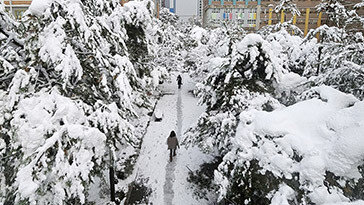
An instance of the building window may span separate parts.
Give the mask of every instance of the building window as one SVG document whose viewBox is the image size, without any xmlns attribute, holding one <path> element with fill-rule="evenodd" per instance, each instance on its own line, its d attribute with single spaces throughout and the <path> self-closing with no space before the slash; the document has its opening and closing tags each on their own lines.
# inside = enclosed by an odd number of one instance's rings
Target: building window
<svg viewBox="0 0 364 205">
<path fill-rule="evenodd" d="M 13 8 L 13 12 L 14 16 L 17 20 L 20 20 L 27 9 L 25 8 Z"/>
</svg>

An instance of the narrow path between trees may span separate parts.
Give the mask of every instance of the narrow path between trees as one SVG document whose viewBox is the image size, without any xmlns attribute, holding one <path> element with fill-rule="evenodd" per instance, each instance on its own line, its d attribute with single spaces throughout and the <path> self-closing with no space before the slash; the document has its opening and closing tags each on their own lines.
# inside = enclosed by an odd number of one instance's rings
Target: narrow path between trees
<svg viewBox="0 0 364 205">
<path fill-rule="evenodd" d="M 177 157 L 174 157 L 173 161 L 167 164 L 166 169 L 166 174 L 164 188 L 164 203 L 167 204 L 173 204 L 174 193 L 173 186 L 173 182 L 175 181 L 175 177 L 174 170 L 175 172 L 176 163 L 178 159 Z M 177 127 L 177 137 L 180 141 L 181 140 L 182 136 L 182 124 L 183 120 L 182 113 L 182 103 L 181 90 L 177 90 L 178 94 L 176 107 L 177 113 L 177 123 L 176 121 Z"/>
<path fill-rule="evenodd" d="M 179 141 L 183 141 L 183 134 L 192 124 L 196 122 L 200 114 L 204 111 L 203 107 L 197 105 L 198 99 L 193 96 L 189 91 L 193 89 L 195 84 L 187 75 L 183 75 L 183 86 L 179 91 L 176 83 L 176 76 L 172 75 L 172 82 L 161 84 L 161 89 L 165 95 L 157 102 L 156 111 L 163 112 L 163 118 L 161 122 L 152 121 L 150 124 L 144 137 L 140 155 L 135 168 L 138 172 L 138 178 L 143 179 L 145 186 L 150 187 L 152 191 L 148 201 L 149 204 L 171 204 L 175 205 L 184 204 L 207 204 L 203 201 L 199 201 L 193 197 L 193 191 L 190 186 L 190 184 L 187 180 L 189 169 L 194 170 L 198 169 L 200 164 L 211 159 L 209 157 L 201 153 L 198 148 L 182 148 L 177 150 L 177 156 L 173 158 L 173 162 L 169 162 L 169 153 L 166 142 L 170 132 L 175 129 Z"/>
</svg>

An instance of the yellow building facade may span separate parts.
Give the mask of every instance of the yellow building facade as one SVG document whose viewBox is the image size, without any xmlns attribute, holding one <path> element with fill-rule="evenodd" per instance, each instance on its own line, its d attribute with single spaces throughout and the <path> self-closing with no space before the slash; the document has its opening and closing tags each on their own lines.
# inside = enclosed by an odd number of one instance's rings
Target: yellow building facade
<svg viewBox="0 0 364 205">
<path fill-rule="evenodd" d="M 28 8 L 32 1 L 30 0 L 6 0 L 5 2 L 4 0 L 6 10 L 10 12 L 16 19 L 20 19 L 23 14 Z"/>
<path fill-rule="evenodd" d="M 280 0 L 204 0 L 204 13 L 203 18 L 204 26 L 211 27 L 217 27 L 224 23 L 234 23 L 240 25 L 247 30 L 257 30 L 264 26 L 269 25 L 286 22 L 292 20 L 292 23 L 300 28 L 304 33 L 306 35 L 310 29 L 314 29 L 324 24 L 329 24 L 330 20 L 328 17 L 317 11 L 316 7 L 322 0 L 298 0 L 294 1 L 301 14 L 300 16 L 294 16 L 290 13 L 283 11 L 277 13 L 273 10 L 278 4 Z M 344 1 L 344 5 L 350 8 L 352 6 L 361 1 L 359 0 Z M 363 9 L 358 12 L 362 15 L 364 14 Z"/>
</svg>

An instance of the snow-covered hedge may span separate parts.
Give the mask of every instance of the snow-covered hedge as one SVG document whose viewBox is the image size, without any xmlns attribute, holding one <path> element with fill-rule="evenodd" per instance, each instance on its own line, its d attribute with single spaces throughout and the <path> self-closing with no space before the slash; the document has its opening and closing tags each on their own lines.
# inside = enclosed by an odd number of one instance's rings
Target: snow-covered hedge
<svg viewBox="0 0 364 205">
<path fill-rule="evenodd" d="M 256 203 L 254 197 L 263 198 L 264 193 L 271 192 L 265 197 L 272 200 L 272 204 L 286 204 L 290 201 L 296 203 L 312 203 L 319 204 L 341 202 L 347 202 L 357 197 L 351 192 L 361 186 L 358 182 L 363 177 L 361 168 L 364 156 L 364 139 L 361 134 L 364 130 L 363 118 L 364 104 L 351 95 L 345 94 L 327 86 L 321 86 L 312 89 L 303 94 L 305 100 L 288 107 L 277 109 L 271 112 L 261 111 L 255 109 L 244 111 L 240 114 L 240 121 L 235 135 L 232 139 L 232 149 L 227 153 L 215 174 L 215 180 L 220 186 L 221 200 L 225 195 L 239 204 L 244 201 Z M 244 194 L 256 189 L 262 181 L 258 177 L 254 179 L 254 174 L 267 179 L 265 190 L 259 194 L 232 196 L 231 189 L 239 187 Z M 240 179 L 235 181 L 231 179 Z M 255 168 L 254 172 L 250 171 Z"/>
</svg>

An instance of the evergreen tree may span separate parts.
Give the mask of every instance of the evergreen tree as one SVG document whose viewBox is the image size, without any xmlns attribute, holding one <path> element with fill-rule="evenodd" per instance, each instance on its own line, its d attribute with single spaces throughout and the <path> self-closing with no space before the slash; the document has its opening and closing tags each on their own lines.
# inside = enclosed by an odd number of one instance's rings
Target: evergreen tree
<svg viewBox="0 0 364 205">
<path fill-rule="evenodd" d="M 156 54 L 155 63 L 162 68 L 169 71 L 174 70 L 182 70 L 183 64 L 183 58 L 182 53 L 184 50 L 183 40 L 185 36 L 180 30 L 177 26 L 178 18 L 175 14 L 171 13 L 165 8 L 160 11 L 160 20 L 159 24 L 161 29 L 158 31 L 157 48 Z"/>
<path fill-rule="evenodd" d="M 357 21 L 360 27 L 364 27 L 364 17 L 359 15 L 358 12 L 359 10 L 364 8 L 364 1 L 361 2 L 354 5 L 354 8 L 356 12 L 354 17 L 352 19 L 353 21 Z"/>
<path fill-rule="evenodd" d="M 7 92 L 14 77 L 15 73 L 24 60 L 22 51 L 23 47 L 23 42 L 20 38 L 19 31 L 19 25 L 5 10 L 5 5 L 0 1 L 0 156 L 1 160 L 0 165 L 0 204 L 6 204 L 14 200 L 14 191 L 10 187 L 14 181 L 15 177 L 16 167 L 20 164 L 17 160 L 18 156 L 18 152 L 11 147 L 12 140 L 9 133 L 8 133 L 10 126 L 9 120 L 11 119 L 11 115 L 6 107 Z"/>
<path fill-rule="evenodd" d="M 0 88 L 5 90 L 8 88 L 15 71 L 14 67 L 21 66 L 17 64 L 22 62 L 22 55 L 21 51 L 23 48 L 23 42 L 19 36 L 19 24 L 15 20 L 11 18 L 5 10 L 5 6 L 2 1 L 0 4 Z"/>
<path fill-rule="evenodd" d="M 355 33 L 347 32 L 346 28 L 331 27 L 324 25 L 309 32 L 304 41 L 305 42 L 311 41 L 315 38 L 316 34 L 320 34 L 320 42 L 315 47 L 315 54 L 317 57 L 309 62 L 310 67 L 307 67 L 304 74 L 308 77 L 313 75 L 318 76 L 313 82 L 318 85 L 325 84 L 338 89 L 343 92 L 354 94 L 358 99 L 363 99 L 363 93 L 364 93 L 362 84 L 364 75 L 362 68 L 364 56 L 363 55 L 363 46 L 364 39 L 362 33 L 359 32 Z"/>
<path fill-rule="evenodd" d="M 323 0 L 320 4 L 316 6 L 318 12 L 322 12 L 326 14 L 330 20 L 330 21 L 334 27 L 335 26 L 341 28 L 345 28 L 347 25 L 347 21 L 349 17 L 350 13 L 349 15 L 347 8 L 342 4 L 343 0 Z"/>
<path fill-rule="evenodd" d="M 4 177 L 6 182 L 1 184 L 1 190 L 6 190 L 5 195 L 0 197 L 7 203 L 35 203 L 46 204 L 50 203 L 61 204 L 65 203 L 82 204 L 87 203 L 91 184 L 95 183 L 96 178 L 105 178 L 105 168 L 113 165 L 115 159 L 118 165 L 125 164 L 130 155 L 134 155 L 140 142 L 134 132 L 134 127 L 130 122 L 137 117 L 135 108 L 148 105 L 145 96 L 145 86 L 150 75 L 144 74 L 149 67 L 135 68 L 132 61 L 136 51 L 128 47 L 127 41 L 133 38 L 130 27 L 143 28 L 150 27 L 151 17 L 150 9 L 145 2 L 130 2 L 132 7 L 121 7 L 118 0 L 106 1 L 55 0 L 49 3 L 37 1 L 39 7 L 30 6 L 24 22 L 25 29 L 24 36 L 24 51 L 27 64 L 23 67 L 16 67 L 9 90 L 5 94 L 1 93 L 0 105 L 5 114 L 0 121 L 1 132 L 8 137 L 6 155 L 12 162 L 1 167 L 12 174 Z M 146 35 L 136 37 L 143 42 L 148 42 Z M 0 141 L 1 153 L 3 153 L 4 142 Z M 8 76 L 9 70 L 5 70 L 4 74 Z M 117 166 L 123 172 L 123 166 Z"/>
<path fill-rule="evenodd" d="M 276 7 L 275 6 L 274 11 L 277 13 L 281 13 L 283 10 L 286 14 L 287 12 L 291 13 L 293 19 L 294 14 L 295 15 L 300 16 L 301 14 L 296 5 L 293 1 L 294 0 L 280 0 L 280 1 Z"/>
<path fill-rule="evenodd" d="M 236 130 L 236 126 L 239 121 L 239 115 L 241 111 L 254 107 L 262 110 L 265 105 L 267 109 L 272 109 L 278 102 L 270 96 L 273 86 L 273 82 L 279 79 L 284 71 L 279 61 L 271 49 L 268 42 L 262 39 L 259 35 L 253 34 L 249 34 L 240 42 L 233 44 L 232 48 L 232 52 L 229 57 L 229 61 L 214 69 L 198 87 L 198 95 L 203 103 L 207 105 L 206 112 L 200 118 L 197 125 L 190 130 L 186 142 L 199 145 L 207 152 L 217 150 L 223 155 L 229 149 L 230 141 Z"/>
<path fill-rule="evenodd" d="M 155 32 L 158 28 L 153 19 L 153 6 L 152 1 L 148 0 L 146 1 L 131 1 L 123 5 L 122 9 L 120 11 L 122 22 L 126 31 L 127 37 L 125 40 L 125 44 L 127 47 L 130 61 L 132 62 L 138 77 L 141 78 L 150 76 L 151 69 L 148 64 L 153 60 L 154 51 L 151 46 L 153 43 L 153 36 Z"/>
</svg>

